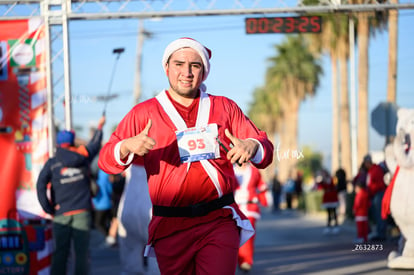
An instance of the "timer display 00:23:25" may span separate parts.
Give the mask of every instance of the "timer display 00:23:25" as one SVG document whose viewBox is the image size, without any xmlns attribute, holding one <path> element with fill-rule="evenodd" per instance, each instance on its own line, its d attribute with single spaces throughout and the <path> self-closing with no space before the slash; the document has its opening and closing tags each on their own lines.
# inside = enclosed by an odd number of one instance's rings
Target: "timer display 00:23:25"
<svg viewBox="0 0 414 275">
<path fill-rule="evenodd" d="M 319 16 L 299 16 L 297 17 L 256 17 L 246 18 L 245 22 L 246 32 L 247 34 L 266 33 L 320 33 L 322 29 L 322 18 Z"/>
</svg>

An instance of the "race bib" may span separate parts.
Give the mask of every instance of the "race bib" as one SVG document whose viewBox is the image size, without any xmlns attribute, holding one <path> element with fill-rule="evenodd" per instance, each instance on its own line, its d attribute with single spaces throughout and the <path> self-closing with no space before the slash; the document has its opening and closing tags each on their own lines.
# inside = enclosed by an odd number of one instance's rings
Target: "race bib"
<svg viewBox="0 0 414 275">
<path fill-rule="evenodd" d="M 218 131 L 217 124 L 210 124 L 206 127 L 197 127 L 189 128 L 185 130 L 181 131 L 176 131 L 176 134 L 181 162 L 185 163 L 203 160 L 208 159 L 212 159 L 219 158 L 220 156 L 219 146 L 217 142 Z"/>
</svg>

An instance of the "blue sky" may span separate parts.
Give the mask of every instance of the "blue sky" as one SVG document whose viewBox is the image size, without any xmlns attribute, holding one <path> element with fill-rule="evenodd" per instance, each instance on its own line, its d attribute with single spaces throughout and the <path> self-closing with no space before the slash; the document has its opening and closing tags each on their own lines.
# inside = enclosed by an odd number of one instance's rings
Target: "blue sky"
<svg viewBox="0 0 414 275">
<path fill-rule="evenodd" d="M 157 21 L 145 20 L 144 25 L 146 30 L 152 33 L 153 37 L 145 40 L 143 48 L 142 81 L 142 100 L 149 98 L 169 86 L 161 65 L 162 54 L 167 44 L 177 38 L 186 36 L 195 38 L 212 50 L 211 71 L 206 83 L 209 93 L 226 96 L 234 100 L 247 112 L 254 89 L 264 84 L 264 75 L 268 65 L 267 59 L 276 54 L 274 45 L 283 42 L 286 37 L 281 34 L 266 34 L 246 35 L 244 29 L 244 16 L 208 16 L 210 17 L 167 18 Z M 127 112 L 132 106 L 136 54 L 138 19 L 121 19 L 123 20 L 76 21 L 70 22 L 71 77 L 73 105 L 73 125 L 81 125 L 86 128 L 96 123 L 101 115 L 104 104 L 93 99 L 94 96 L 107 94 L 112 70 L 116 56 L 112 53 L 113 48 L 124 47 L 125 51 L 119 58 L 111 92 L 120 95 L 109 103 L 106 111 L 108 122 L 105 128 L 105 139 L 109 138 L 109 131 Z M 325 72 L 315 97 L 308 99 L 301 105 L 299 127 L 299 147 L 308 145 L 321 152 L 328 158 L 331 147 L 332 110 L 331 89 L 331 71 L 329 59 L 323 57 L 322 64 Z M 401 107 L 414 108 L 414 91 L 411 71 L 414 64 L 413 40 L 414 34 L 414 11 L 400 11 L 399 23 L 397 105 Z M 369 107 L 370 111 L 386 98 L 388 55 L 388 36 L 385 32 L 376 34 L 370 41 Z M 385 140 L 370 128 L 370 150 L 381 150 Z M 56 104 L 55 112 L 57 119 L 64 120 L 60 104 Z M 55 92 L 58 97 L 62 93 L 63 89 L 56 88 Z M 78 134 L 86 138 L 87 131 Z"/>
</svg>

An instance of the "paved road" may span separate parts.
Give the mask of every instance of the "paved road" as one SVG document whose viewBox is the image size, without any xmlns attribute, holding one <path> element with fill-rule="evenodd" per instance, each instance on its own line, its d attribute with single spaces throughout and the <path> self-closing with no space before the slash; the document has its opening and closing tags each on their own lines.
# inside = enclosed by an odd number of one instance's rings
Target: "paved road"
<svg viewBox="0 0 414 275">
<path fill-rule="evenodd" d="M 404 274 L 414 274 L 414 270 L 410 272 L 389 270 L 386 266 L 388 253 L 396 248 L 394 242 L 371 243 L 382 250 L 372 251 L 352 251 L 356 248 L 353 242 L 356 233 L 354 224 L 350 222 L 342 225 L 340 233 L 336 235 L 326 235 L 322 234 L 325 223 L 325 215 L 305 215 L 295 212 L 282 212 L 282 214 L 275 215 L 264 213 L 263 218 L 257 225 L 257 234 L 254 266 L 250 274 L 282 274 L 286 275 L 309 274 L 327 275 L 338 274 L 372 274 L 381 275 Z"/>
<path fill-rule="evenodd" d="M 356 248 L 352 242 L 355 237 L 355 226 L 351 223 L 342 224 L 340 233 L 336 235 L 323 235 L 322 231 L 325 223 L 325 215 L 306 215 L 293 211 L 285 211 L 276 215 L 264 211 L 262 219 L 258 221 L 257 226 L 256 248 L 255 253 L 255 262 L 249 275 L 281 274 L 286 275 L 311 274 L 325 275 L 354 274 L 397 275 L 414 274 L 414 270 L 410 271 L 403 271 L 391 270 L 386 267 L 386 260 L 389 252 L 394 249 L 396 244 L 390 241 L 372 244 L 383 250 L 371 251 L 352 251 Z M 99 246 L 101 239 L 95 236 L 92 241 L 91 253 L 92 275 L 114 275 L 120 273 L 120 265 L 117 248 L 103 248 Z M 239 270 L 236 274 L 242 274 Z"/>
</svg>

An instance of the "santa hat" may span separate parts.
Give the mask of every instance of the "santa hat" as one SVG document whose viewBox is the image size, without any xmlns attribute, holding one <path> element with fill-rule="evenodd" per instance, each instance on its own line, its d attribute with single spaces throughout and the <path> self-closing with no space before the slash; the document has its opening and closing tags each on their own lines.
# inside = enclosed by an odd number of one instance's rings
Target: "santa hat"
<svg viewBox="0 0 414 275">
<path fill-rule="evenodd" d="M 195 50 L 200 56 L 202 60 L 204 68 L 203 81 L 207 78 L 210 68 L 210 64 L 209 60 L 211 57 L 211 50 L 204 46 L 196 40 L 187 37 L 183 37 L 176 40 L 172 42 L 166 47 L 162 60 L 162 64 L 165 72 L 166 72 L 166 65 L 171 55 L 176 51 L 183 48 L 191 48 Z"/>
</svg>

